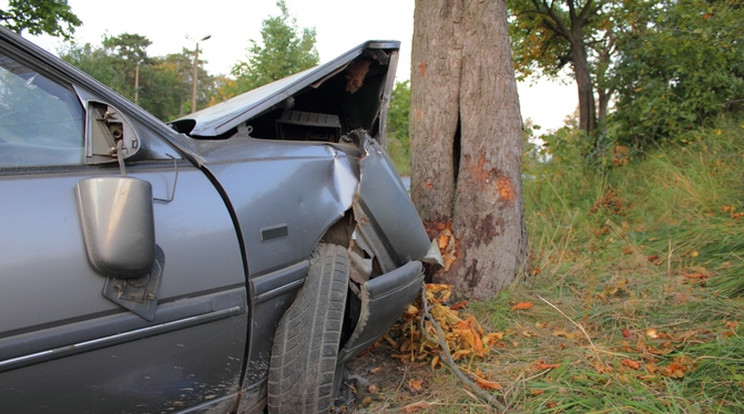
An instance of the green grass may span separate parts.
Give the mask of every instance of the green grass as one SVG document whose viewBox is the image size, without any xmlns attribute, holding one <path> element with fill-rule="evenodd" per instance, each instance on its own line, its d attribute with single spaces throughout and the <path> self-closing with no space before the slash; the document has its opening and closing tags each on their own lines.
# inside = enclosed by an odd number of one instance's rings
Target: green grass
<svg viewBox="0 0 744 414">
<path fill-rule="evenodd" d="M 505 389 L 495 392 L 514 411 L 548 413 L 744 413 L 744 215 L 736 215 L 744 210 L 744 119 L 721 119 L 716 127 L 695 131 L 682 139 L 687 145 L 667 146 L 646 154 L 622 166 L 599 171 L 583 169 L 575 162 L 525 160 L 525 204 L 533 273 L 486 302 L 471 302 L 466 311 L 474 314 L 488 332 L 504 332 L 504 337 L 485 360 L 469 361 L 468 370 L 478 369 Z M 431 369 L 426 362 L 405 368 L 409 378 L 431 377 L 426 393 L 409 396 L 392 387 L 380 391 L 393 394 L 395 403 L 381 408 L 365 407 L 360 412 L 384 412 L 422 400 L 432 404 L 417 413 L 462 412 L 490 412 L 489 408 L 466 391 L 445 368 Z M 511 310 L 519 301 L 535 304 L 529 310 Z M 556 368 L 546 368 L 543 364 L 561 364 Z"/>
<path fill-rule="evenodd" d="M 492 327 L 511 329 L 516 335 L 531 332 L 530 342 L 520 342 L 488 362 L 492 373 L 515 385 L 535 369 L 529 365 L 539 358 L 562 365 L 522 384 L 506 399 L 512 399 L 516 408 L 529 412 L 740 412 L 744 410 L 744 342 L 738 322 L 744 319 L 744 218 L 735 214 L 744 210 L 744 122 L 737 120 L 721 120 L 719 127 L 691 132 L 686 145 L 661 148 L 623 166 L 593 173 L 560 163 L 533 164 L 532 180 L 525 182 L 525 203 L 535 274 L 482 307 L 500 312 L 492 314 Z M 527 345 L 532 348 L 520 371 L 499 369 L 499 358 Z M 524 313 L 503 312 L 503 299 L 534 302 L 535 308 Z M 554 304 L 565 316 L 538 299 L 539 295 Z M 584 328 L 587 334 L 580 333 L 568 317 Z M 561 331 L 575 332 L 571 337 L 555 335 Z"/>
</svg>

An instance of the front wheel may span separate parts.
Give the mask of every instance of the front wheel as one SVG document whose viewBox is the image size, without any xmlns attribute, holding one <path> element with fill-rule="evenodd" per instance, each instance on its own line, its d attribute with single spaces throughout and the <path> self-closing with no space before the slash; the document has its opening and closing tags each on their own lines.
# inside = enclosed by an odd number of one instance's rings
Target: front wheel
<svg viewBox="0 0 744 414">
<path fill-rule="evenodd" d="M 328 413 L 332 400 L 335 373 L 347 296 L 349 276 L 349 257 L 344 247 L 332 244 L 319 244 L 312 256 L 308 275 L 294 302 L 282 317 L 277 328 L 272 349 L 268 381 L 268 404 L 270 413 Z"/>
</svg>

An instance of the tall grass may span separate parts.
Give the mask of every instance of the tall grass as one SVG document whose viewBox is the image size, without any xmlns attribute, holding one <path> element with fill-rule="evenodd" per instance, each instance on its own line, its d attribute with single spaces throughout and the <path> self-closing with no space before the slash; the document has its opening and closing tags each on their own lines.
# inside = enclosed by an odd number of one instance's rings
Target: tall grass
<svg viewBox="0 0 744 414">
<path fill-rule="evenodd" d="M 534 274 L 482 307 L 481 312 L 491 317 L 492 326 L 512 333 L 515 343 L 501 354 L 523 355 L 523 365 L 511 363 L 507 370 L 497 368 L 499 357 L 493 359 L 491 369 L 509 381 L 520 382 L 535 370 L 529 363 L 537 359 L 563 361 L 560 367 L 514 388 L 510 396 L 522 410 L 533 412 L 744 412 L 744 344 L 738 322 L 744 322 L 744 213 L 744 173 L 744 119 L 721 119 L 717 127 L 695 131 L 679 140 L 685 144 L 670 145 L 605 169 L 591 169 L 558 157 L 546 162 L 526 162 L 525 200 Z M 509 312 L 501 302 L 505 297 L 515 301 L 532 300 L 536 305 L 531 312 Z M 557 305 L 566 316 L 540 304 L 538 295 Z M 582 325 L 589 338 L 579 334 L 566 317 Z M 531 353 L 516 353 L 518 347 L 532 347 Z"/>
</svg>

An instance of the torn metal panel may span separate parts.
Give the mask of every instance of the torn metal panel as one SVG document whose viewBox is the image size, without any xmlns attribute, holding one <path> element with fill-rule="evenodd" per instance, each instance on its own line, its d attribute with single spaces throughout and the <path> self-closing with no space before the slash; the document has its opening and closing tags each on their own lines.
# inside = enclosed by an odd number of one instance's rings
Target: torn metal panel
<svg viewBox="0 0 744 414">
<path fill-rule="evenodd" d="M 423 280 L 423 271 L 421 261 L 412 261 L 388 273 L 378 276 L 362 285 L 361 290 L 361 310 L 358 321 L 353 333 L 340 352 L 338 358 L 339 364 L 356 356 L 359 352 L 373 344 L 392 325 L 420 291 Z"/>
<path fill-rule="evenodd" d="M 360 162 L 360 184 L 355 197 L 354 212 L 358 220 L 361 232 L 372 244 L 376 234 L 392 256 L 387 271 L 412 260 L 417 260 L 425 257 L 431 243 L 412 202 L 392 163 L 378 143 L 367 134 L 364 140 L 364 154 Z"/>
</svg>

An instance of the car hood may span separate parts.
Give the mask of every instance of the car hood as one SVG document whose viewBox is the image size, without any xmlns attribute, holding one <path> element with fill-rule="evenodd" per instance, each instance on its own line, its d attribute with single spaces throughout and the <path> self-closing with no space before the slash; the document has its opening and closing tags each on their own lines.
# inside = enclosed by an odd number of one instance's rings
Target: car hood
<svg viewBox="0 0 744 414">
<path fill-rule="evenodd" d="M 346 129 L 350 130 L 357 127 L 362 127 L 372 130 L 384 130 L 387 103 L 394 79 L 400 41 L 367 41 L 326 63 L 276 81 L 247 92 L 221 103 L 204 109 L 175 120 L 171 124 L 176 130 L 195 138 L 218 138 L 230 133 L 240 126 L 269 111 L 282 107 L 289 108 L 293 106 L 295 97 L 319 88 L 323 83 L 339 75 L 362 57 L 373 63 L 382 74 L 383 79 L 379 88 L 380 96 L 374 105 L 368 104 L 356 109 L 354 120 Z M 376 122 L 377 126 L 357 124 L 364 120 Z M 319 100 L 335 99 L 334 97 L 318 96 Z M 346 74 L 344 78 L 349 79 L 350 75 Z"/>
</svg>

